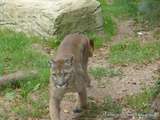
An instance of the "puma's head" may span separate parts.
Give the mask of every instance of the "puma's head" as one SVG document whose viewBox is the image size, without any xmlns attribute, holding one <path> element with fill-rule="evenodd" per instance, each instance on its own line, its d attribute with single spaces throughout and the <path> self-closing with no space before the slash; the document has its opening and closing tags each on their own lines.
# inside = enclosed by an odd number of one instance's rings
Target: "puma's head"
<svg viewBox="0 0 160 120">
<path fill-rule="evenodd" d="M 50 64 L 51 66 L 51 78 L 54 82 L 56 87 L 59 88 L 63 88 L 67 87 L 68 84 L 70 79 L 72 79 L 73 75 L 73 57 L 68 58 L 62 59 L 57 61 L 51 60 Z"/>
</svg>

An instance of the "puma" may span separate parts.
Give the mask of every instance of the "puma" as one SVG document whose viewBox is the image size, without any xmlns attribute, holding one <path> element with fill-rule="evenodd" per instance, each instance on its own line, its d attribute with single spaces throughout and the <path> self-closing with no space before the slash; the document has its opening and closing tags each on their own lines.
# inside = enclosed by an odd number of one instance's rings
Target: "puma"
<svg viewBox="0 0 160 120">
<path fill-rule="evenodd" d="M 160 94 L 158 94 L 153 101 L 151 105 L 152 112 L 153 110 L 156 114 L 157 112 L 156 116 L 156 120 L 160 120 Z"/>
<path fill-rule="evenodd" d="M 54 59 L 50 61 L 50 67 L 51 65 L 50 74 L 50 89 L 49 87 L 50 93 L 50 99 L 49 103 L 50 115 L 51 120 L 60 120 L 60 104 L 63 97 L 66 92 L 77 92 L 78 94 L 78 98 L 74 112 L 79 112 L 83 109 L 87 109 L 87 96 L 86 87 L 91 85 L 90 84 L 90 79 L 88 75 L 87 70 L 88 58 L 92 56 L 94 48 L 94 43 L 88 39 L 88 38 L 83 35 L 78 33 L 74 33 L 66 36 L 58 48 L 57 53 Z"/>
</svg>

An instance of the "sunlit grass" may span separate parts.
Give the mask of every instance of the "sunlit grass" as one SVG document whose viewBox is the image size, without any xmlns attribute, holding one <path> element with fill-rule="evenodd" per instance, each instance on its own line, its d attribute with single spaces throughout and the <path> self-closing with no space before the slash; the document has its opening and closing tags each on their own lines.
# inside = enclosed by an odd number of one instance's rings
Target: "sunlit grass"
<svg viewBox="0 0 160 120">
<path fill-rule="evenodd" d="M 140 63 L 151 62 L 159 58 L 160 58 L 160 41 L 146 43 L 145 42 L 142 46 L 139 41 L 135 40 L 136 41 L 126 41 L 118 43 L 112 46 L 111 45 L 109 60 L 112 63 L 117 64 L 134 63 Z"/>
</svg>

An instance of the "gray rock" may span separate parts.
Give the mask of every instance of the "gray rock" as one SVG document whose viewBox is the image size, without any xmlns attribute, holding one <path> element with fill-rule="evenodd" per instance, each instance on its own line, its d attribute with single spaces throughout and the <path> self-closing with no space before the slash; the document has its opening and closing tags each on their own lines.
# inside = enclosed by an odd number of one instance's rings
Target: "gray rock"
<svg viewBox="0 0 160 120">
<path fill-rule="evenodd" d="M 6 27 L 13 30 L 26 33 L 29 35 L 33 35 L 45 37 L 49 37 L 51 36 L 58 35 L 62 36 L 68 33 L 76 32 L 97 31 L 101 31 L 103 28 L 103 21 L 102 19 L 100 3 L 95 0 L 0 0 L 0 27 Z"/>
</svg>

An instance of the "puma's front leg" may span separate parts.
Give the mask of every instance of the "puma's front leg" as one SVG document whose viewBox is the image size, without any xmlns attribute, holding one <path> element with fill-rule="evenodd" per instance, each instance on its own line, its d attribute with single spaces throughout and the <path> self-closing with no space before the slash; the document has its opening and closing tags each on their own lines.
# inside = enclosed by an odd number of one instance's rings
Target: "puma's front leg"
<svg viewBox="0 0 160 120">
<path fill-rule="evenodd" d="M 87 87 L 91 87 L 91 80 L 88 74 L 87 69 L 87 64 L 86 62 L 83 66 L 84 77 L 85 81 L 86 79 Z"/>
<path fill-rule="evenodd" d="M 87 87 L 91 87 L 91 80 L 86 70 L 85 75 L 86 76 L 85 79 L 86 77 Z"/>
<path fill-rule="evenodd" d="M 50 112 L 50 116 L 51 120 L 60 120 L 60 101 L 59 100 L 52 97 L 50 99 L 49 108 Z"/>
<path fill-rule="evenodd" d="M 60 120 L 60 103 L 62 98 L 64 94 L 64 91 L 62 90 L 56 89 L 54 85 L 52 80 L 50 80 L 49 93 L 50 91 L 49 99 L 50 97 L 49 102 L 49 111 L 51 120 Z"/>
</svg>

